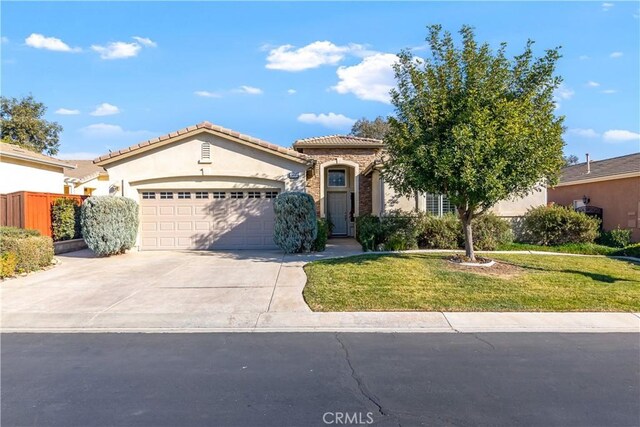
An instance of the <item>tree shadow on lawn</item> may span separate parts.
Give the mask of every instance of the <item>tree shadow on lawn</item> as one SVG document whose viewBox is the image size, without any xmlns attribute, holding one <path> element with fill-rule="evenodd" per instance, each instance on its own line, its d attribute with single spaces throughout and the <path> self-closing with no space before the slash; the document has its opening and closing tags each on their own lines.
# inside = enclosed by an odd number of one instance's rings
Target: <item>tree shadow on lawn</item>
<svg viewBox="0 0 640 427">
<path fill-rule="evenodd" d="M 591 279 L 594 281 L 606 283 L 611 284 L 618 282 L 625 282 L 636 283 L 640 284 L 640 280 L 636 281 L 628 279 L 616 277 L 608 274 L 596 273 L 585 271 L 570 269 L 546 269 L 537 267 L 527 266 L 520 266 L 523 268 L 529 270 L 535 270 L 550 273 L 562 273 L 582 275 L 583 276 Z"/>
</svg>

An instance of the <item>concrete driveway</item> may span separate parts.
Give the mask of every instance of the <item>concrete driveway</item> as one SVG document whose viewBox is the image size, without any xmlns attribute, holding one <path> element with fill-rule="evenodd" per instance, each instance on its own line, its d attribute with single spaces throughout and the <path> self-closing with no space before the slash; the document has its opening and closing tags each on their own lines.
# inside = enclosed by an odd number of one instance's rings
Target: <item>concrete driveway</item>
<svg viewBox="0 0 640 427">
<path fill-rule="evenodd" d="M 254 328 L 261 313 L 276 312 L 310 312 L 301 295 L 306 279 L 301 267 L 304 263 L 302 259 L 286 260 L 282 252 L 254 251 L 221 252 L 189 251 L 134 252 L 108 258 L 94 258 L 89 250 L 57 256 L 61 263 L 49 270 L 5 281 L 0 286 L 2 321 L 2 329 L 25 328 L 43 329 L 81 328 Z"/>
</svg>

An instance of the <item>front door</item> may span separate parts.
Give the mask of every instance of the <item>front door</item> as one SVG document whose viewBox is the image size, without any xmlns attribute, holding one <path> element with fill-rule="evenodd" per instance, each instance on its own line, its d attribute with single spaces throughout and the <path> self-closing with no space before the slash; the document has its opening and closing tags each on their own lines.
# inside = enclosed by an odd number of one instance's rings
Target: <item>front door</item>
<svg viewBox="0 0 640 427">
<path fill-rule="evenodd" d="M 333 226 L 332 235 L 347 235 L 347 220 L 348 216 L 347 201 L 347 192 L 328 192 L 328 216 Z"/>
</svg>

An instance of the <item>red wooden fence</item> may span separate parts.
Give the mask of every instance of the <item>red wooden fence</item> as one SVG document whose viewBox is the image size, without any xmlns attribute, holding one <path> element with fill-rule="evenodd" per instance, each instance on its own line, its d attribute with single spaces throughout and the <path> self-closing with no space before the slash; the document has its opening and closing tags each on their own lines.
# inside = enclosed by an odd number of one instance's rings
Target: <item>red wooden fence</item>
<svg viewBox="0 0 640 427">
<path fill-rule="evenodd" d="M 65 197 L 73 199 L 80 203 L 88 196 L 47 193 L 29 192 L 22 191 L 0 195 L 0 225 L 31 229 L 36 229 L 43 235 L 52 236 L 51 223 L 51 208 L 52 204 L 56 199 Z"/>
</svg>

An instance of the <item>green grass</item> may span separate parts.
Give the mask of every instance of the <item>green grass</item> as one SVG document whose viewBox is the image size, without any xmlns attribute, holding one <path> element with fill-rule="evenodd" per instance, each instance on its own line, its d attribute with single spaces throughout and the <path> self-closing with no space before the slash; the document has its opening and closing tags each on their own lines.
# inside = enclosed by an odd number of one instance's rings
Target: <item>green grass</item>
<svg viewBox="0 0 640 427">
<path fill-rule="evenodd" d="M 547 246 L 518 243 L 501 244 L 496 250 L 505 251 L 532 251 L 555 252 L 575 254 L 594 255 L 619 256 L 627 256 L 640 257 L 640 244 L 633 244 L 623 248 L 617 248 L 591 243 L 575 243 L 556 246 Z"/>
<path fill-rule="evenodd" d="M 584 311 L 611 311 L 640 312 L 640 264 L 602 257 L 585 257 L 509 254 L 491 254 L 492 258 L 503 263 L 504 274 L 490 273 L 476 268 L 472 270 L 449 263 L 445 254 L 376 254 L 312 262 L 304 267 L 309 280 L 303 294 L 313 311 Z"/>
</svg>

